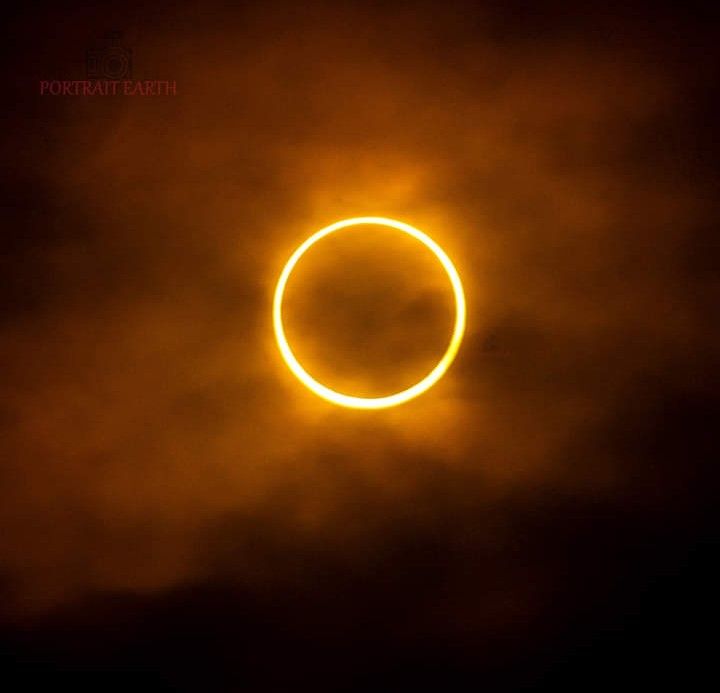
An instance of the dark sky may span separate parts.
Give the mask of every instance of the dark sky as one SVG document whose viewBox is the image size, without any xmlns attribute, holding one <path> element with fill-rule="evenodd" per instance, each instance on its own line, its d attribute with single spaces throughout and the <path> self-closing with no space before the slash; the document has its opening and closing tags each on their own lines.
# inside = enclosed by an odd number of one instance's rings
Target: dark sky
<svg viewBox="0 0 720 693">
<path fill-rule="evenodd" d="M 336 2 L 234 4 L 205 2 L 120 3 L 108 8 L 64 2 L 18 9 L 7 16 L 2 66 L 2 282 L 0 294 L 0 665 L 30 685 L 212 692 L 337 691 L 496 691 L 673 687 L 698 691 L 693 679 L 710 673 L 717 545 L 715 420 L 718 407 L 718 32 L 709 12 L 654 3 Z M 364 215 L 396 217 L 430 233 L 456 262 L 468 298 L 468 327 L 458 358 L 436 387 L 404 406 L 378 412 L 341 409 L 315 397 L 290 375 L 274 346 L 270 309 L 274 284 L 287 257 L 312 232 L 339 219 Z M 333 240 L 309 259 L 292 288 L 290 329 L 302 356 L 329 385 L 381 395 L 412 383 L 442 351 L 452 305 L 441 274 L 413 244 L 390 234 Z M 38 81 L 84 79 L 85 54 L 109 30 L 119 30 L 133 57 L 133 78 L 176 80 L 175 97 L 40 97 Z"/>
</svg>

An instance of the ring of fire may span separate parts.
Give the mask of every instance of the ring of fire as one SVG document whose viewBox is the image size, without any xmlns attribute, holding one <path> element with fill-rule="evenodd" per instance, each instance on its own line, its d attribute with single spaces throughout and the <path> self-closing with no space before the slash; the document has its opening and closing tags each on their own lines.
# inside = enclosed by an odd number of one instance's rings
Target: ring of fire
<svg viewBox="0 0 720 693">
<path fill-rule="evenodd" d="M 356 217 L 336 222 L 314 233 L 295 250 L 283 268 L 275 289 L 273 303 L 273 325 L 278 348 L 289 369 L 307 388 L 323 399 L 340 406 L 362 409 L 380 409 L 402 404 L 418 396 L 429 389 L 443 376 L 456 356 L 465 331 L 466 315 L 466 304 L 462 284 L 456 268 L 441 247 L 426 234 L 406 223 L 383 217 Z M 282 307 L 284 292 L 291 273 L 306 251 L 325 236 L 344 228 L 363 224 L 378 225 L 400 230 L 418 240 L 432 252 L 446 272 L 453 290 L 455 305 L 455 319 L 453 331 L 446 351 L 433 369 L 421 380 L 405 390 L 383 397 L 358 397 L 337 392 L 318 382 L 302 367 L 289 346 L 283 326 Z"/>
</svg>

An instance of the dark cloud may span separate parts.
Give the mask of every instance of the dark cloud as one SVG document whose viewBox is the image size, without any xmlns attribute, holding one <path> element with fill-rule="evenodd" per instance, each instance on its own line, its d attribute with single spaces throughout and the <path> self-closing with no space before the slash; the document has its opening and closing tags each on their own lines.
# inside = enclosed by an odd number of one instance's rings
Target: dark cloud
<svg viewBox="0 0 720 693">
<path fill-rule="evenodd" d="M 637 638 L 666 655 L 689 622 L 675 603 L 706 568 L 713 529 L 710 418 L 717 408 L 716 239 L 715 49 L 702 15 L 642 6 L 582 10 L 551 3 L 542 8 L 452 2 L 226 5 L 213 3 L 95 8 L 78 5 L 19 11 L 7 22 L 16 37 L 4 66 L 9 101 L 2 138 L 6 205 L 0 347 L 5 368 L 0 415 L 3 445 L 0 553 L 4 654 L 8 666 L 40 678 L 66 674 L 91 685 L 108 670 L 170 690 L 363 690 L 430 683 L 443 690 L 460 690 L 467 677 L 495 691 L 564 683 L 610 662 L 615 675 L 631 663 Z M 468 331 L 456 363 L 435 389 L 402 407 L 374 412 L 336 409 L 304 390 L 286 369 L 274 346 L 269 305 L 275 281 L 290 252 L 310 233 L 342 217 L 376 214 L 399 218 L 430 233 L 457 263 L 468 297 Z M 298 349 L 324 378 L 371 393 L 407 385 L 441 352 L 451 302 L 441 272 L 411 242 L 379 234 L 354 243 L 338 238 L 309 258 L 289 294 Z M 124 29 L 138 78 L 176 79 L 176 98 L 52 98 L 36 95 L 38 79 L 82 78 L 84 51 L 97 35 L 113 27 Z M 629 679 L 636 680 L 648 660 L 639 654 Z M 661 604 L 673 639 L 662 639 Z"/>
</svg>

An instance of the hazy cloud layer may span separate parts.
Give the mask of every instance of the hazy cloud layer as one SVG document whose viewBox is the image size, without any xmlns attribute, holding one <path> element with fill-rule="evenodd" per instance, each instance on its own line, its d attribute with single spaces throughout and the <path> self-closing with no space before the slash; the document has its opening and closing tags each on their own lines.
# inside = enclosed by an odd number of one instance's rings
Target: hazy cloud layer
<svg viewBox="0 0 720 693">
<path fill-rule="evenodd" d="M 176 8 L 52 11 L 42 18 L 18 16 L 12 27 L 42 46 L 29 62 L 19 48 L 16 105 L 4 134 L 5 185 L 9 193 L 3 323 L 1 554 L 8 616 L 48 610 L 103 590 L 149 595 L 219 579 L 282 599 L 289 589 L 316 596 L 317 575 L 353 576 L 375 596 L 408 593 L 408 612 L 393 619 L 397 639 L 405 633 L 510 633 L 555 611 L 567 577 L 596 571 L 609 554 L 572 564 L 570 542 L 590 543 L 597 528 L 577 518 L 597 504 L 643 528 L 689 511 L 700 485 L 681 460 L 697 456 L 696 439 L 685 454 L 670 428 L 684 414 L 676 401 L 710 402 L 717 330 L 710 317 L 718 280 L 712 268 L 715 177 L 703 156 L 702 109 L 713 68 L 693 67 L 697 54 L 660 20 L 649 30 L 629 15 L 614 25 L 591 17 L 574 24 L 521 16 L 515 24 L 499 9 L 454 4 L 383 9 L 380 4 L 285 6 L 232 10 L 203 3 Z M 403 407 L 378 413 L 336 409 L 305 391 L 286 370 L 273 345 L 270 304 L 274 282 L 289 252 L 311 232 L 340 218 L 370 214 L 399 218 L 431 233 L 457 263 L 468 297 L 468 331 L 456 363 L 433 391 Z M 372 270 L 372 243 L 351 272 L 339 274 L 333 259 L 359 250 L 318 251 L 319 275 L 308 272 L 296 305 L 323 333 L 322 344 L 303 343 L 322 369 L 324 354 L 362 356 L 373 387 L 410 378 L 437 352 L 436 335 L 448 329 L 448 289 L 407 249 L 387 243 L 383 262 Z M 42 98 L 30 93 L 39 78 L 81 78 L 85 46 L 110 23 L 124 29 L 135 56 L 135 77 L 177 80 L 176 98 Z M 621 519 L 597 531 L 623 534 Z M 352 358 L 346 359 L 343 384 L 352 383 Z M 384 329 L 388 350 L 368 328 Z"/>
</svg>

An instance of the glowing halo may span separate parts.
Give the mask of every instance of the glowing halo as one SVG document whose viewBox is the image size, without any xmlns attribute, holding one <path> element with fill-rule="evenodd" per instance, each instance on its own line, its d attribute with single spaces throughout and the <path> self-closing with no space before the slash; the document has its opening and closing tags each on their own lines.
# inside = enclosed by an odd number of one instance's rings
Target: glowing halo
<svg viewBox="0 0 720 693">
<path fill-rule="evenodd" d="M 358 217 L 338 221 L 316 232 L 303 242 L 292 254 L 282 270 L 275 289 L 273 303 L 273 326 L 278 347 L 290 371 L 310 390 L 320 397 L 340 406 L 363 409 L 377 409 L 395 406 L 413 399 L 429 389 L 443 376 L 456 356 L 464 333 L 466 320 L 466 308 L 464 292 L 457 270 L 442 248 L 425 233 L 403 222 L 383 217 Z M 448 347 L 437 365 L 421 380 L 409 388 L 387 396 L 369 398 L 353 396 L 337 392 L 316 381 L 299 363 L 288 344 L 282 321 L 282 305 L 284 292 L 291 273 L 303 254 L 313 245 L 325 236 L 344 228 L 363 224 L 370 224 L 388 227 L 405 232 L 425 245 L 435 256 L 444 268 L 453 289 L 456 313 L 454 327 Z"/>
</svg>

